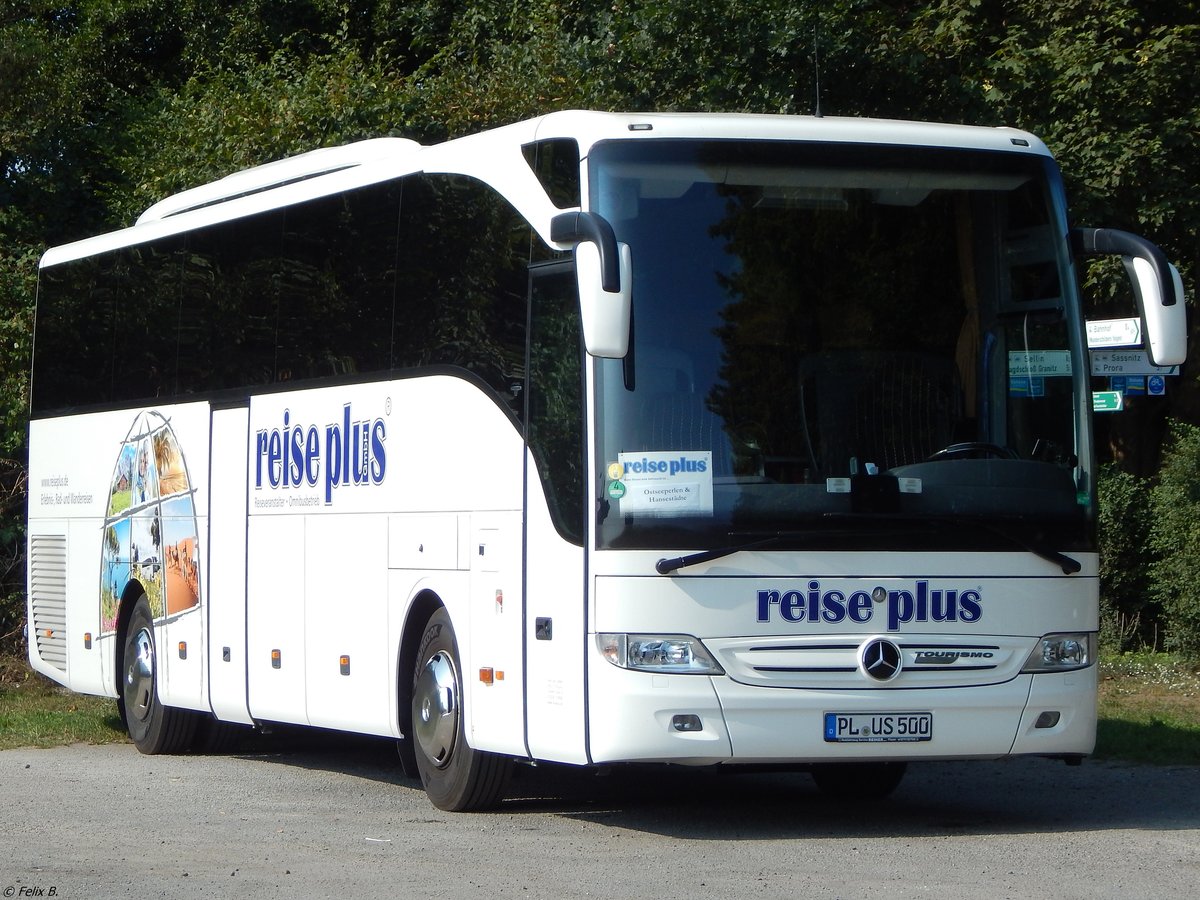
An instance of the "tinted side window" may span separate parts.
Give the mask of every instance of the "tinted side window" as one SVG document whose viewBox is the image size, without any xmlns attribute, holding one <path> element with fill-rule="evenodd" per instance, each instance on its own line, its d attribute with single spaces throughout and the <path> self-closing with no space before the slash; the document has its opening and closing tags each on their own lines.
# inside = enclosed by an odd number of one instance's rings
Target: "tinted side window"
<svg viewBox="0 0 1200 900">
<path fill-rule="evenodd" d="M 581 338 L 578 292 L 574 267 L 569 264 L 554 264 L 532 268 L 530 274 L 530 334 L 527 438 L 555 525 L 561 535 L 577 544 L 583 544 L 585 507 L 584 420 L 583 388 L 584 360 Z"/>
<path fill-rule="evenodd" d="M 392 334 L 395 323 L 398 213 L 402 188 L 399 181 L 321 199 L 286 210 L 279 280 L 277 380 L 337 377 L 391 369 Z"/>
<path fill-rule="evenodd" d="M 424 175 L 406 179 L 401 207 L 400 244 L 401 271 L 393 366 L 400 368 L 432 364 L 457 366 L 471 371 L 489 385 L 517 416 L 523 412 L 527 268 L 530 257 L 531 228 L 503 198 L 478 181 L 454 176 Z"/>
<path fill-rule="evenodd" d="M 145 400 L 171 396 L 175 393 L 176 339 L 178 324 L 179 271 L 182 241 L 173 239 L 123 249 L 42 270 L 39 285 L 33 380 L 33 412 Z"/>
<path fill-rule="evenodd" d="M 117 300 L 109 274 L 115 263 L 115 254 L 106 254 L 69 264 L 43 269 L 39 279 L 35 333 L 35 354 L 31 385 L 33 410 L 60 409 L 107 402 L 112 390 L 113 328 Z"/>
<path fill-rule="evenodd" d="M 447 365 L 469 370 L 485 382 L 516 417 L 523 411 L 527 272 L 532 230 L 505 200 L 478 181 L 450 176 L 412 176 L 44 269 L 39 289 L 33 407 L 35 414 L 72 408 L 201 395 L 321 379 L 341 379 L 432 365 Z"/>
<path fill-rule="evenodd" d="M 271 384 L 276 378 L 276 343 L 279 272 L 283 214 L 277 211 L 226 223 L 187 234 L 185 257 L 180 277 L 179 356 L 178 394 L 184 395 Z"/>
</svg>

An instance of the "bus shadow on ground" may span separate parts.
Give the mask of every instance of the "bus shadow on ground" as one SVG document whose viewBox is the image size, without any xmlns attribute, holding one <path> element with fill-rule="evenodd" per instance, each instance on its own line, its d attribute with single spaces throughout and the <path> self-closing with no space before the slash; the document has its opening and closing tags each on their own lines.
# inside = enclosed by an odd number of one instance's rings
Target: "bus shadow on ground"
<svg viewBox="0 0 1200 900">
<path fill-rule="evenodd" d="M 936 762 L 913 764 L 897 790 L 886 800 L 840 799 L 823 795 L 806 772 L 754 772 L 675 766 L 620 766 L 597 770 L 555 764 L 517 765 L 505 798 L 493 812 L 504 815 L 553 815 L 678 838 L 708 840 L 768 840 L 800 836 L 834 838 L 1050 833 L 1131 829 L 1200 829 L 1200 766 L 1157 767 L 1087 760 L 1075 768 L 1053 760 L 1019 759 L 1001 762 Z M 422 794 L 420 781 L 403 776 L 392 740 L 298 728 L 281 728 L 273 733 L 251 737 L 241 744 L 239 756 L 308 769 L 347 774 Z"/>
<path fill-rule="evenodd" d="M 1050 833 L 1134 829 L 1200 829 L 1200 811 L 1193 799 L 1200 796 L 1200 767 L 1122 766 L 1095 762 L 1072 768 L 1051 760 L 1016 760 L 1008 762 L 937 762 L 912 765 L 900 786 L 888 799 L 840 799 L 821 794 L 806 773 L 743 774 L 707 771 L 680 771 L 679 767 L 626 770 L 584 781 L 582 774 L 569 775 L 564 790 L 522 798 L 520 781 L 502 809 L 551 812 L 609 825 L 688 839 L 767 840 L 800 836 L 834 838 Z"/>
</svg>

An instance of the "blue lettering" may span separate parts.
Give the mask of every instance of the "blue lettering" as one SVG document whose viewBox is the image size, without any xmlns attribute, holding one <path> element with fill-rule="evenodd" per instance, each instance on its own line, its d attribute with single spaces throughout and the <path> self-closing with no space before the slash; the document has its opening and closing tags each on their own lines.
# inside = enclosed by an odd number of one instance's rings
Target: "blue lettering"
<svg viewBox="0 0 1200 900">
<path fill-rule="evenodd" d="M 778 591 L 759 590 L 758 592 L 757 599 L 758 608 L 757 621 L 762 622 L 769 622 L 771 617 L 771 606 L 780 604 L 780 595 Z"/>
<path fill-rule="evenodd" d="M 386 437 L 386 428 L 382 419 L 376 419 L 371 428 L 371 450 L 372 454 L 371 479 L 374 484 L 381 484 L 384 480 L 386 469 L 386 452 L 384 444 Z"/>
<path fill-rule="evenodd" d="M 341 434 L 337 424 L 329 424 L 326 429 L 326 450 L 325 501 L 327 505 L 332 504 L 332 496 L 333 488 L 340 482 L 343 463 Z"/>
<path fill-rule="evenodd" d="M 352 427 L 353 431 L 353 439 L 349 445 L 354 448 L 353 483 L 357 485 L 367 480 L 368 454 L 367 429 L 360 423 L 354 423 Z"/>
<path fill-rule="evenodd" d="M 680 473 L 702 473 L 707 471 L 707 464 L 705 460 L 690 459 L 685 456 L 681 456 L 678 460 L 673 460 L 669 461 L 669 475 L 674 476 Z M 660 470 L 663 463 L 659 462 Z"/>
<path fill-rule="evenodd" d="M 265 430 L 261 430 L 256 433 L 256 471 L 255 484 L 256 488 L 261 488 L 263 481 L 263 463 L 268 451 L 268 432 Z"/>
<path fill-rule="evenodd" d="M 292 421 L 290 411 L 284 409 L 281 428 L 259 429 L 255 434 L 255 488 L 261 489 L 265 480 L 271 488 L 316 487 L 321 480 L 323 460 L 325 460 L 324 485 L 325 503 L 331 504 L 335 488 L 351 484 L 383 484 L 387 470 L 386 447 L 387 430 L 383 419 L 353 420 L 351 404 L 343 405 L 342 421 L 330 423 L 325 430 L 325 441 L 323 449 L 320 429 L 315 425 L 306 426 Z"/>
<path fill-rule="evenodd" d="M 937 622 L 956 621 L 958 600 L 957 591 L 953 590 L 940 591 L 935 589 L 931 595 L 930 619 Z M 944 594 L 944 604 L 942 601 Z"/>
<path fill-rule="evenodd" d="M 822 619 L 827 622 L 836 623 L 843 621 L 847 614 L 845 594 L 835 590 L 825 593 L 822 599 Z"/>
<path fill-rule="evenodd" d="M 342 436 L 343 440 L 342 467 L 342 484 L 348 485 L 351 480 L 351 471 L 353 467 L 353 446 L 351 440 L 351 429 L 350 404 L 345 404 L 343 411 L 343 425 Z"/>
<path fill-rule="evenodd" d="M 290 463 L 285 474 L 285 486 L 288 486 L 289 478 L 292 485 L 299 485 L 304 475 L 304 433 L 301 426 L 296 426 L 290 433 L 289 445 L 290 451 Z"/>
<path fill-rule="evenodd" d="M 281 433 L 277 430 L 272 430 L 268 439 L 268 469 L 267 474 L 270 485 L 274 488 L 279 487 L 281 475 L 283 453 Z"/>
<path fill-rule="evenodd" d="M 788 591 L 781 597 L 780 604 L 781 616 L 786 620 L 790 622 L 798 622 L 803 621 L 805 617 L 804 612 L 805 605 L 803 595 L 796 591 Z"/>
<path fill-rule="evenodd" d="M 859 624 L 870 623 L 876 608 L 871 593 L 859 589 L 849 594 L 837 589 L 823 591 L 819 580 L 808 581 L 806 591 L 758 590 L 757 595 L 757 621 L 764 623 L 772 621 L 774 608 L 778 608 L 780 619 L 792 623 L 805 622 L 839 624 L 848 619 Z M 961 590 L 953 588 L 931 588 L 928 580 L 917 580 L 911 589 L 893 589 L 886 592 L 886 610 L 887 630 L 894 632 L 907 623 L 954 622 L 972 623 L 982 619 L 982 593 L 978 590 Z"/>
<path fill-rule="evenodd" d="M 960 608 L 960 620 L 963 622 L 974 622 L 979 620 L 982 614 L 981 603 L 981 596 L 979 592 L 973 590 L 963 591 L 959 598 Z"/>
<path fill-rule="evenodd" d="M 861 624 L 870 621 L 873 610 L 870 596 L 861 590 L 852 594 L 849 600 L 849 617 L 854 621 Z"/>
<path fill-rule="evenodd" d="M 896 631 L 901 623 L 911 621 L 915 610 L 914 595 L 908 591 L 896 590 L 888 593 L 888 605 L 887 626 L 888 631 Z"/>
<path fill-rule="evenodd" d="M 317 485 L 320 458 L 319 435 L 316 426 L 310 426 L 307 435 L 305 450 L 305 476 L 307 484 L 311 487 Z"/>
</svg>

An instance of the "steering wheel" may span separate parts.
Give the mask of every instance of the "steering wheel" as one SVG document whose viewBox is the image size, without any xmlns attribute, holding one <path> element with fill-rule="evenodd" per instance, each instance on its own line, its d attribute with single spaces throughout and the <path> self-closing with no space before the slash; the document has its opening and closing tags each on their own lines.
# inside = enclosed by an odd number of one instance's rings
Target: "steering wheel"
<svg viewBox="0 0 1200 900">
<path fill-rule="evenodd" d="M 1006 459 L 1019 459 L 1019 455 L 1014 450 L 994 443 L 979 441 L 971 441 L 952 444 L 934 453 L 928 457 L 928 461 L 934 461 L 963 458 L 981 458 L 994 457 Z"/>
</svg>

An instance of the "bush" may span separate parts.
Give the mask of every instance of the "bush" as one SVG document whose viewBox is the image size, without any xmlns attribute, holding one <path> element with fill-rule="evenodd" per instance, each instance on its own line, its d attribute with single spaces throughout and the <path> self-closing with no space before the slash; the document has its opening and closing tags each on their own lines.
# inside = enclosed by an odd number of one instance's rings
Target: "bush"
<svg viewBox="0 0 1200 900">
<path fill-rule="evenodd" d="M 1200 427 L 1177 422 L 1173 424 L 1158 483 L 1151 491 L 1151 519 L 1148 544 L 1154 558 L 1150 569 L 1152 597 L 1161 604 L 1166 635 L 1166 647 L 1194 659 L 1200 659 Z"/>
<path fill-rule="evenodd" d="M 1118 652 L 1143 649 L 1154 644 L 1160 609 L 1150 596 L 1148 533 L 1150 529 L 1151 483 L 1110 464 L 1101 469 L 1098 482 L 1099 508 L 1100 595 L 1101 639 L 1106 649 Z"/>
</svg>

